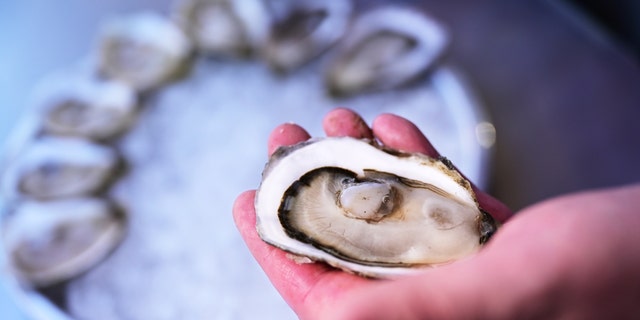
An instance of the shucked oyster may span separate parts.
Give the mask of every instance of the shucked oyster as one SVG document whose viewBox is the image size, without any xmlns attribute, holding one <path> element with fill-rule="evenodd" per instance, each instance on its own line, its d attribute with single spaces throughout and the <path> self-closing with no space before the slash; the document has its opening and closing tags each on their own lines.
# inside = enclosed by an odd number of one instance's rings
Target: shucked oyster
<svg viewBox="0 0 640 320">
<path fill-rule="evenodd" d="M 3 244 L 8 255 L 10 268 L 20 279 L 37 286 L 44 286 L 65 280 L 84 272 L 106 256 L 120 240 L 123 234 L 124 220 L 118 216 L 111 205 L 104 200 L 93 198 L 74 198 L 47 202 L 29 201 L 19 204 L 16 210 L 9 215 L 3 229 Z"/>
<path fill-rule="evenodd" d="M 129 87 L 121 83 L 113 81 L 103 81 L 82 77 L 83 78 L 64 79 L 63 83 L 55 84 L 42 100 L 41 104 L 43 115 L 43 126 L 45 131 L 52 134 L 77 136 L 100 140 L 109 139 L 122 132 L 132 123 L 136 110 L 136 96 L 134 91 Z"/>
<path fill-rule="evenodd" d="M 263 179 L 256 196 L 255 204 L 258 231 L 263 240 L 292 253 L 308 257 L 354 273 L 375 277 L 389 278 L 414 272 L 423 267 L 444 264 L 474 253 L 486 242 L 497 228 L 493 218 L 479 207 L 470 184 L 446 161 L 438 160 L 419 154 L 405 154 L 381 149 L 366 141 L 349 138 L 328 138 L 306 142 L 278 150 L 271 158 L 263 174 Z"/>
<path fill-rule="evenodd" d="M 3 178 L 5 194 L 15 197 L 24 196 L 39 199 L 52 199 L 57 198 L 92 194 L 102 190 L 111 182 L 116 172 L 119 162 L 119 158 L 113 149 L 86 140 L 75 138 L 64 138 L 44 137 L 35 141 L 22 153 L 18 155 L 8 167 Z"/>
<path fill-rule="evenodd" d="M 276 70 L 286 72 L 299 67 L 319 55 L 340 39 L 348 25 L 351 9 L 351 3 L 346 0 L 323 1 L 319 0 L 275 0 L 268 1 L 273 17 L 273 22 L 268 39 L 263 49 L 263 54 L 267 62 Z"/>
<path fill-rule="evenodd" d="M 102 32 L 99 45 L 98 60 L 100 71 L 109 78 L 124 82 L 136 89 L 142 91 L 155 88 L 170 80 L 182 70 L 190 53 L 191 45 L 184 33 L 169 19 L 150 13 L 145 13 L 115 19 L 106 24 Z"/>
<path fill-rule="evenodd" d="M 269 20 L 268 14 L 263 0 L 242 0 L 238 1 L 228 0 L 184 0 L 179 3 L 177 11 L 179 23 L 193 41 L 196 47 L 206 53 L 234 56 L 243 56 L 253 51 L 263 43 L 267 35 Z"/>
<path fill-rule="evenodd" d="M 351 94 L 371 90 L 390 89 L 406 83 L 414 79 L 434 64 L 437 59 L 441 56 L 448 41 L 446 32 L 440 25 L 425 15 L 407 8 L 385 7 L 368 12 L 357 19 L 347 35 L 339 45 L 337 54 L 326 75 L 326 82 L 331 92 L 338 95 Z"/>
</svg>

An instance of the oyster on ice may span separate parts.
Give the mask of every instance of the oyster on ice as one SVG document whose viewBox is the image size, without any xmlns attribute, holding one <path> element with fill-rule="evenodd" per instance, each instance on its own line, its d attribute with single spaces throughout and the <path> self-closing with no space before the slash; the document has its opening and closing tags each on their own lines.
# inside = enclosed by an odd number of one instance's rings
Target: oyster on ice
<svg viewBox="0 0 640 320">
<path fill-rule="evenodd" d="M 143 13 L 114 19 L 103 27 L 98 49 L 98 68 L 106 77 L 124 82 L 137 90 L 144 91 L 155 88 L 171 80 L 182 71 L 191 52 L 191 45 L 186 35 L 172 21 L 157 14 L 149 13 Z"/>
<path fill-rule="evenodd" d="M 357 274 L 373 277 L 390 278 L 415 272 L 421 268 L 448 263 L 476 252 L 496 230 L 497 226 L 493 218 L 479 207 L 470 183 L 455 170 L 447 160 L 434 159 L 420 154 L 408 154 L 380 148 L 368 141 L 349 138 L 324 138 L 279 149 L 271 158 L 263 173 L 263 179 L 256 195 L 255 205 L 258 231 L 264 241 L 294 254 L 308 257 Z"/>
<path fill-rule="evenodd" d="M 243 0 L 239 1 L 227 0 L 184 0 L 179 3 L 177 10 L 177 20 L 179 24 L 193 41 L 195 46 L 204 53 L 234 56 L 245 56 L 254 51 L 266 40 L 269 23 L 269 16 L 263 0 Z"/>
<path fill-rule="evenodd" d="M 273 0 L 267 2 L 272 13 L 272 24 L 268 38 L 263 48 L 262 53 L 267 63 L 274 69 L 281 72 L 288 72 L 308 62 L 318 56 L 339 40 L 347 29 L 351 11 L 351 3 L 347 0 L 322 1 L 318 0 L 289 0 L 281 1 Z"/>
<path fill-rule="evenodd" d="M 41 106 L 43 114 L 43 126 L 45 131 L 52 134 L 85 137 L 90 139 L 103 140 L 111 138 L 121 133 L 132 124 L 136 111 L 136 94 L 130 87 L 115 81 L 104 81 L 83 77 L 75 77 L 58 84 L 54 84 L 45 97 L 41 97 Z"/>
<path fill-rule="evenodd" d="M 94 143 L 88 140 L 76 138 L 43 137 L 36 140 L 10 162 L 3 176 L 4 192 L 9 198 L 21 196 L 43 200 L 74 196 L 94 194 L 106 188 L 116 175 L 120 160 L 115 150 L 110 147 Z"/>
<path fill-rule="evenodd" d="M 374 90 L 391 89 L 407 83 L 415 79 L 431 67 L 443 53 L 448 41 L 447 33 L 436 21 L 417 11 L 406 8 L 396 7 L 385 7 L 370 11 L 357 18 L 350 30 L 338 47 L 337 52 L 325 76 L 329 90 L 336 95 L 345 95 Z"/>
<path fill-rule="evenodd" d="M 45 286 L 69 279 L 87 270 L 106 256 L 119 242 L 124 232 L 124 220 L 116 212 L 113 206 L 105 200 L 94 198 L 71 198 L 46 202 L 32 201 L 21 202 L 16 209 L 7 216 L 3 230 L 3 243 L 8 256 L 10 269 L 22 280 L 36 286 Z"/>
</svg>

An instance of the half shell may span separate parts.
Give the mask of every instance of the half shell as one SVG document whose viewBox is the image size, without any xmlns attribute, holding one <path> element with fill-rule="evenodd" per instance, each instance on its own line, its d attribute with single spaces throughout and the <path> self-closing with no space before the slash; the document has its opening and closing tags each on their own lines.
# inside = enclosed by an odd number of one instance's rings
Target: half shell
<svg viewBox="0 0 640 320">
<path fill-rule="evenodd" d="M 155 88 L 165 83 L 178 75 L 183 68 L 190 53 L 191 46 L 185 34 L 170 20 L 159 15 L 151 13 L 142 13 L 113 19 L 106 24 L 102 31 L 98 50 L 99 70 L 106 76 L 126 83 L 138 90 L 143 91 Z"/>
<path fill-rule="evenodd" d="M 438 160 L 419 154 L 407 154 L 381 149 L 369 142 L 350 138 L 328 138 L 306 142 L 281 149 L 272 156 L 263 174 L 263 180 L 257 193 L 255 203 L 258 231 L 263 240 L 292 253 L 320 261 L 345 270 L 366 276 L 387 278 L 417 272 L 420 268 L 448 263 L 474 253 L 486 242 L 496 229 L 496 224 L 491 216 L 479 208 L 471 184 L 455 170 L 447 160 Z"/>
<path fill-rule="evenodd" d="M 35 141 L 30 145 L 10 163 L 3 177 L 4 188 L 5 194 L 9 197 L 26 197 L 40 199 L 50 199 L 93 194 L 103 190 L 110 184 L 116 174 L 120 160 L 114 149 L 82 139 L 76 138 L 43 137 Z"/>
<path fill-rule="evenodd" d="M 268 32 L 269 16 L 264 1 L 260 0 L 243 0 L 239 1 L 225 0 L 182 0 L 177 9 L 177 22 L 192 40 L 196 48 L 207 54 L 231 56 L 245 56 L 254 51 L 264 43 Z"/>
<path fill-rule="evenodd" d="M 394 88 L 412 81 L 434 64 L 443 53 L 448 41 L 448 36 L 442 26 L 431 18 L 415 10 L 398 7 L 385 7 L 368 12 L 357 18 L 347 35 L 339 45 L 338 52 L 328 70 L 326 76 L 327 86 L 332 93 L 338 95 L 345 95 L 368 91 Z"/>
<path fill-rule="evenodd" d="M 263 54 L 268 64 L 274 69 L 281 72 L 287 72 L 303 65 L 318 56 L 341 38 L 348 26 L 351 10 L 351 2 L 346 0 L 325 1 L 313 0 L 286 0 L 282 1 L 268 1 L 273 17 L 273 21 L 267 41 L 263 49 Z"/>
<path fill-rule="evenodd" d="M 115 213 L 114 209 L 107 201 L 94 198 L 75 198 L 48 202 L 28 201 L 20 204 L 7 218 L 3 231 L 3 242 L 9 258 L 9 265 L 13 273 L 26 282 L 38 286 L 45 286 L 69 279 L 85 271 L 104 258 L 119 242 L 124 232 L 124 220 Z"/>
<path fill-rule="evenodd" d="M 136 94 L 130 87 L 116 81 L 102 81 L 85 77 L 72 77 L 63 83 L 57 84 L 46 93 L 46 97 L 40 97 L 41 101 L 40 106 L 43 113 L 43 126 L 45 131 L 52 134 L 85 137 L 90 139 L 103 140 L 112 138 L 121 133 L 131 125 L 135 117 L 136 109 Z"/>
</svg>

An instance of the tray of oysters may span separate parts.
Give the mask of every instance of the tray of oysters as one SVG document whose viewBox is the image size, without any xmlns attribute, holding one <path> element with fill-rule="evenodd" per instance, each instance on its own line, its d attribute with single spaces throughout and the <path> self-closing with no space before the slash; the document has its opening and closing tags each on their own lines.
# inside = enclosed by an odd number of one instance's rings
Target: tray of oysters
<svg viewBox="0 0 640 320">
<path fill-rule="evenodd" d="M 277 124 L 294 121 L 321 137 L 321 118 L 338 105 L 355 110 L 369 122 L 380 113 L 391 112 L 411 119 L 452 162 L 471 180 L 481 186 L 486 183 L 488 161 L 496 132 L 461 74 L 444 59 L 451 37 L 444 26 L 417 7 L 386 5 L 363 9 L 347 0 L 322 1 L 228 0 L 186 0 L 177 2 L 168 16 L 146 11 L 106 19 L 91 52 L 80 62 L 42 80 L 2 154 L 0 166 L 4 280 L 27 313 L 35 319 L 220 319 L 295 318 L 257 266 L 236 231 L 231 218 L 231 205 L 239 192 L 259 186 L 266 158 L 266 137 Z M 349 147 L 336 157 L 351 162 L 360 156 Z"/>
</svg>

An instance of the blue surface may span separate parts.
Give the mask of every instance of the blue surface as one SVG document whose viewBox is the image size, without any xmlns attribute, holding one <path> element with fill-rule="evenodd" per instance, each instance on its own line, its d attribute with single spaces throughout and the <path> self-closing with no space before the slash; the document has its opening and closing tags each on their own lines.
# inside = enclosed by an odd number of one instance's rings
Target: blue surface
<svg viewBox="0 0 640 320">
<path fill-rule="evenodd" d="M 3 283 L 0 287 L 0 315 L 2 319 L 11 320 L 25 320 L 29 319 L 16 305 L 13 298 L 7 291 L 6 287 Z"/>
<path fill-rule="evenodd" d="M 25 3 L 14 1 L 0 1 L 0 41 L 2 49 L 0 53 L 0 145 L 4 145 L 6 138 L 16 121 L 24 103 L 24 93 L 34 77 L 41 72 L 38 66 L 30 67 L 23 55 L 27 49 L 27 41 L 21 41 L 21 33 L 17 31 L 27 26 L 28 22 L 25 18 Z M 2 319 L 13 320 L 25 320 L 29 318 L 17 307 L 13 298 L 9 293 L 4 281 L 0 285 L 0 315 Z M 24 31 L 29 34 L 33 32 L 29 30 Z"/>
<path fill-rule="evenodd" d="M 74 64 L 90 52 L 101 21 L 113 14 L 148 9 L 165 12 L 170 8 L 170 0 L 142 0 L 134 1 L 118 0 L 99 2 L 89 2 L 81 0 L 43 1 L 34 0 L 14 1 L 0 1 L 0 67 L 0 147 L 4 146 L 22 111 L 28 104 L 29 96 L 39 79 L 52 72 Z M 25 320 L 29 318 L 20 310 L 7 290 L 6 284 L 3 280 L 0 284 L 0 318 L 4 320 Z"/>
<path fill-rule="evenodd" d="M 166 0 L 157 1 L 147 0 L 130 1 L 122 0 L 99 2 L 88 2 L 80 0 L 46 1 L 27 0 L 25 1 L 0 1 L 0 74 L 0 143 L 4 143 L 20 112 L 27 104 L 30 93 L 40 78 L 52 72 L 74 64 L 90 52 L 101 22 L 108 17 L 115 14 L 147 9 L 166 13 L 170 7 L 170 1 Z"/>
</svg>

